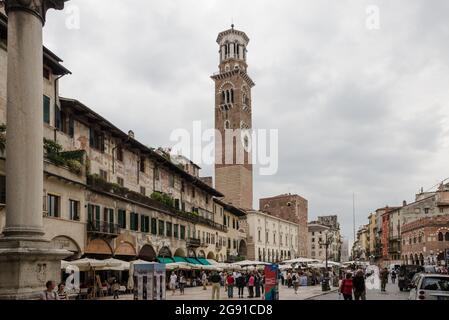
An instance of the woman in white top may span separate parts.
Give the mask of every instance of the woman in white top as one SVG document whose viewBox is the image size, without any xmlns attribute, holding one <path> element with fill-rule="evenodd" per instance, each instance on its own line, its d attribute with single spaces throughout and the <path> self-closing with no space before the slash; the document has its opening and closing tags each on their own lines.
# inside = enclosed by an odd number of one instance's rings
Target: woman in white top
<svg viewBox="0 0 449 320">
<path fill-rule="evenodd" d="M 176 276 L 175 272 L 172 272 L 171 276 L 170 277 L 170 281 L 169 285 L 171 290 L 172 290 L 172 295 L 174 295 L 176 291 L 176 290 L 177 274 Z"/>
</svg>

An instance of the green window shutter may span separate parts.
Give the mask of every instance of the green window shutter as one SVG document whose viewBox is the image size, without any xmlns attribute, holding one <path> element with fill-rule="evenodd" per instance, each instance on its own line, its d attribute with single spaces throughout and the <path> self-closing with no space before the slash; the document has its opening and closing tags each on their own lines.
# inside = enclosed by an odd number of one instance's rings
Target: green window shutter
<svg viewBox="0 0 449 320">
<path fill-rule="evenodd" d="M 157 219 L 153 218 L 151 220 L 151 233 L 154 235 L 158 234 L 157 233 Z"/>
<path fill-rule="evenodd" d="M 147 232 L 147 234 L 150 230 L 149 223 L 150 225 L 150 219 L 147 215 L 145 218 L 145 232 Z"/>
<path fill-rule="evenodd" d="M 88 206 L 88 221 L 91 222 L 93 221 L 93 207 L 90 203 Z"/>
<path fill-rule="evenodd" d="M 143 215 L 139 216 L 141 217 L 141 222 L 140 220 L 141 224 L 141 230 L 139 231 L 143 232 L 146 232 L 145 225 L 145 216 Z"/>
<path fill-rule="evenodd" d="M 43 121 L 48 124 L 50 124 L 50 99 L 49 97 L 44 95 L 43 98 Z"/>
</svg>

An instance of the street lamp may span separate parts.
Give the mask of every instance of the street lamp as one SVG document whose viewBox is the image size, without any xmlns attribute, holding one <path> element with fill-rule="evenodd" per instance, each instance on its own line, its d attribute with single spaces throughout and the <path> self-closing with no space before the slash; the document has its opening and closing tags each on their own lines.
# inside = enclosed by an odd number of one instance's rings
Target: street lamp
<svg viewBox="0 0 449 320">
<path fill-rule="evenodd" d="M 332 234 L 328 236 L 328 233 L 325 233 L 325 241 L 320 240 L 319 243 L 320 246 L 324 245 L 325 247 L 325 272 L 322 285 L 322 291 L 330 291 L 329 279 L 328 270 L 328 249 L 331 244 L 332 244 L 333 240 Z"/>
</svg>

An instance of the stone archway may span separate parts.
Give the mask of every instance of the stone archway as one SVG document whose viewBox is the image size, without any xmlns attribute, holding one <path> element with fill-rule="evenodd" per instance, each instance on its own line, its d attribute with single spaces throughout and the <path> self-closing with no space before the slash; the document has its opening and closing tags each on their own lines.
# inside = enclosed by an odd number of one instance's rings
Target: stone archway
<svg viewBox="0 0 449 320">
<path fill-rule="evenodd" d="M 81 251 L 80 247 L 77 243 L 76 241 L 71 238 L 70 237 L 61 235 L 62 236 L 57 236 L 52 239 L 51 241 L 55 249 L 64 249 L 69 251 L 73 253 L 72 254 L 71 256 L 66 258 L 65 260 L 71 260 L 79 258 L 81 255 Z"/>
<path fill-rule="evenodd" d="M 90 241 L 89 242 L 85 249 L 85 253 L 87 254 L 96 255 L 106 255 L 111 256 L 113 255 L 113 251 L 110 245 L 105 240 L 98 238 L 97 238 Z"/>
<path fill-rule="evenodd" d="M 202 250 L 199 251 L 197 256 L 200 258 L 206 258 L 206 255 L 204 251 Z"/>
<path fill-rule="evenodd" d="M 239 245 L 238 252 L 238 256 L 242 257 L 246 257 L 247 255 L 247 248 L 245 240 L 240 240 Z"/>
<path fill-rule="evenodd" d="M 417 254 L 416 253 L 414 257 L 415 265 L 419 265 L 419 259 Z"/>
<path fill-rule="evenodd" d="M 187 252 L 188 256 L 188 257 L 193 258 L 197 257 L 196 256 L 195 251 L 191 248 L 189 248 Z"/>
<path fill-rule="evenodd" d="M 147 244 L 141 248 L 141 249 L 138 256 L 141 259 L 147 261 L 152 262 L 156 261 L 157 257 L 156 253 L 154 249 L 151 245 Z"/>
<path fill-rule="evenodd" d="M 215 260 L 215 255 L 212 251 L 207 254 L 207 259 Z"/>
<path fill-rule="evenodd" d="M 419 257 L 420 265 L 423 266 L 424 266 L 424 257 L 422 253 L 421 253 Z"/>
<path fill-rule="evenodd" d="M 179 248 L 175 251 L 174 256 L 177 257 L 185 257 L 186 255 L 185 256 L 185 251 L 181 248 Z"/>
<path fill-rule="evenodd" d="M 129 261 L 134 259 L 137 255 L 136 249 L 132 243 L 123 241 L 119 244 L 115 250 L 114 255 L 115 256 L 120 259 L 123 260 Z"/>
<path fill-rule="evenodd" d="M 158 253 L 158 257 L 172 257 L 172 254 L 170 249 L 168 248 L 170 247 L 165 246 L 161 248 Z"/>
</svg>

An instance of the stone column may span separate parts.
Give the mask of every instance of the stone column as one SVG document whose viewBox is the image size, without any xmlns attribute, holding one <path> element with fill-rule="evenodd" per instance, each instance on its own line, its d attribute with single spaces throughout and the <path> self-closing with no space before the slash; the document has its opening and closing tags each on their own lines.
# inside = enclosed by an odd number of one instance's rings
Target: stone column
<svg viewBox="0 0 449 320">
<path fill-rule="evenodd" d="M 6 222 L 0 242 L 0 299 L 21 299 L 34 298 L 42 291 L 47 280 L 60 280 L 60 260 L 70 254 L 66 250 L 54 250 L 49 241 L 44 238 L 43 225 L 43 57 L 42 28 L 45 22 L 46 11 L 51 8 L 63 9 L 65 0 L 5 0 L 5 7 L 8 18 L 8 53 L 7 86 L 6 186 L 7 190 L 6 207 Z"/>
</svg>

